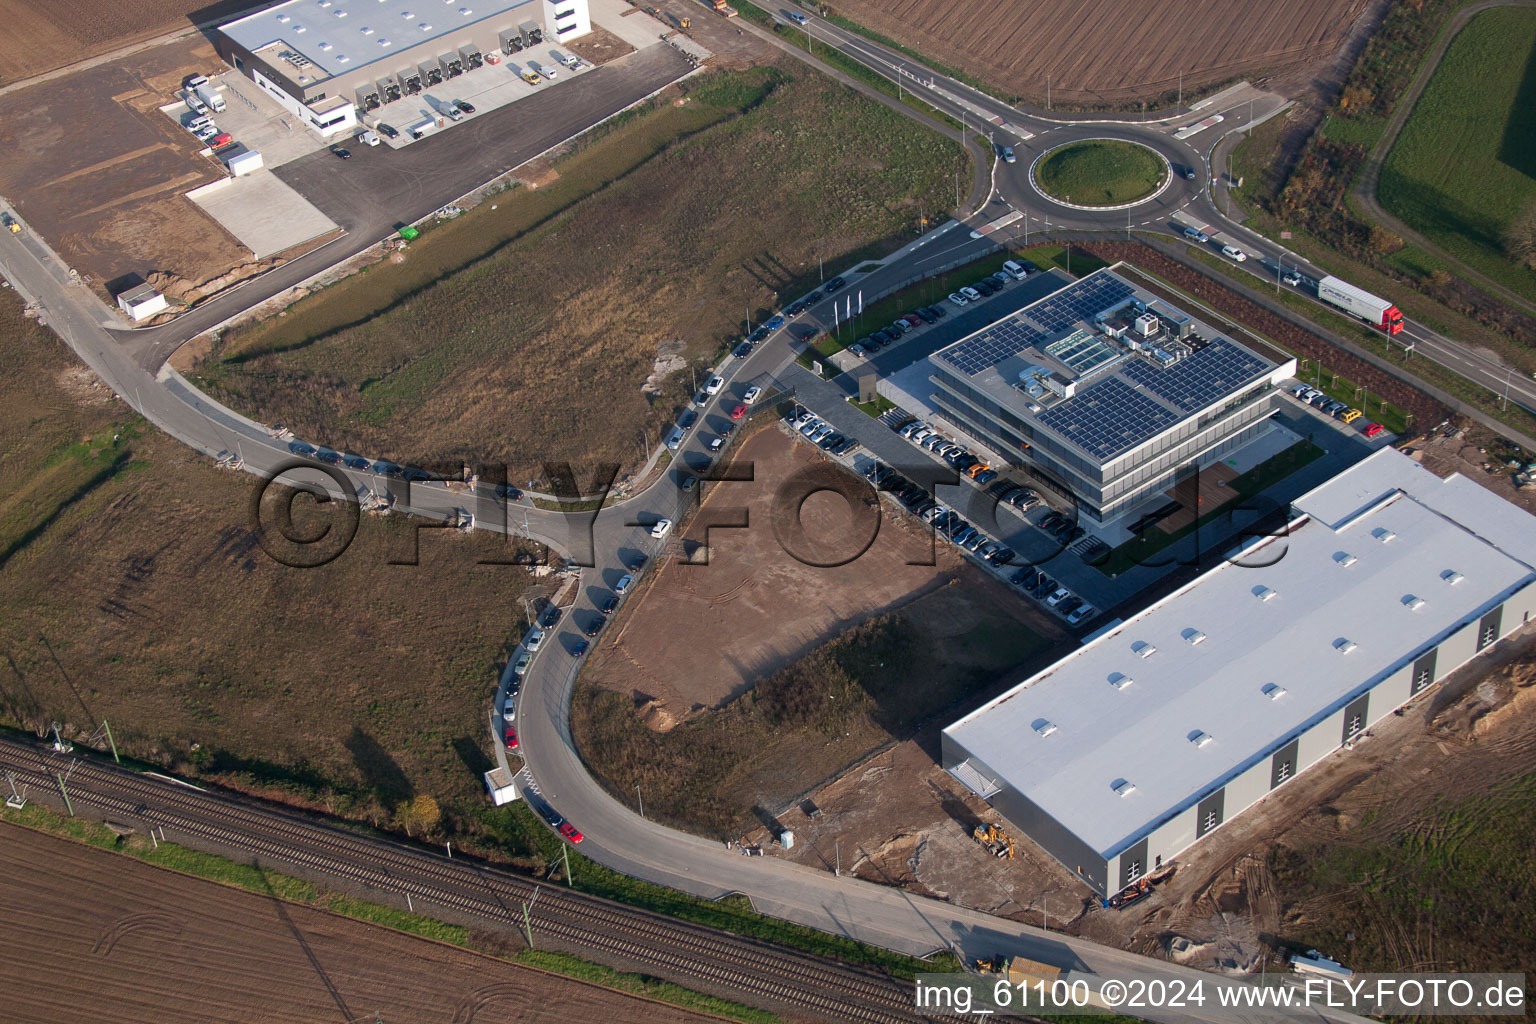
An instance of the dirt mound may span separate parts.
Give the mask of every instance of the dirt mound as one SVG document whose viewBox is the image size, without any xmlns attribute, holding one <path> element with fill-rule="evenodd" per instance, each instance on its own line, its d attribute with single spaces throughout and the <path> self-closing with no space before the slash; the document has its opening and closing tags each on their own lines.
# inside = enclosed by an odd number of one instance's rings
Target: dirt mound
<svg viewBox="0 0 1536 1024">
<path fill-rule="evenodd" d="M 650 729 L 659 733 L 665 733 L 671 731 L 678 723 L 677 717 L 660 702 L 654 699 L 650 699 L 643 703 L 637 710 L 642 722 Z"/>
</svg>

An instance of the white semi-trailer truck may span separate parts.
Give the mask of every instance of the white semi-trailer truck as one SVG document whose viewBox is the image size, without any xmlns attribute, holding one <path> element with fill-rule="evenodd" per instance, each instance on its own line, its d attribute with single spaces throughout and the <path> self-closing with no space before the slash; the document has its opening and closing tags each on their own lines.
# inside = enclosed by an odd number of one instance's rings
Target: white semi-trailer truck
<svg viewBox="0 0 1536 1024">
<path fill-rule="evenodd" d="M 1319 298 L 1367 322 L 1390 335 L 1399 334 L 1403 328 L 1402 313 L 1389 301 L 1374 295 L 1335 277 L 1329 276 L 1321 279 L 1318 288 Z"/>
</svg>

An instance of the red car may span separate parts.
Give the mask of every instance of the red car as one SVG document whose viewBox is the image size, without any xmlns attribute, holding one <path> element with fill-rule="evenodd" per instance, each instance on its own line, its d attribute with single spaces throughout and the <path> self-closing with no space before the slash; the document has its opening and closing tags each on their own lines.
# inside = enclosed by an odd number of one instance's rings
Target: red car
<svg viewBox="0 0 1536 1024">
<path fill-rule="evenodd" d="M 1381 424 L 1372 422 L 1366 425 L 1364 429 L 1364 435 L 1368 438 L 1374 438 L 1384 431 L 1384 427 Z"/>
<path fill-rule="evenodd" d="M 559 833 L 573 844 L 578 844 L 583 841 L 584 835 L 568 822 L 565 822 L 558 826 Z"/>
<path fill-rule="evenodd" d="M 517 750 L 519 747 L 519 740 L 515 728 L 507 727 L 505 731 L 505 745 L 508 750 Z"/>
<path fill-rule="evenodd" d="M 744 404 L 737 404 L 732 410 L 730 414 L 731 419 L 736 420 L 740 420 L 745 414 L 748 407 Z"/>
</svg>

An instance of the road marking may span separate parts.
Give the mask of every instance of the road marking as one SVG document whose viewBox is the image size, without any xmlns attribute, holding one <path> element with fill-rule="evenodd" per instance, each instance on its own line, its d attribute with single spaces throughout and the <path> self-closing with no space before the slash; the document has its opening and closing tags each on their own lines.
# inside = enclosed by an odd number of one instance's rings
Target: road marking
<svg viewBox="0 0 1536 1024">
<path fill-rule="evenodd" d="M 1224 120 L 1224 115 L 1216 114 L 1201 121 L 1177 130 L 1173 136 L 1176 140 L 1184 140 Z"/>
</svg>

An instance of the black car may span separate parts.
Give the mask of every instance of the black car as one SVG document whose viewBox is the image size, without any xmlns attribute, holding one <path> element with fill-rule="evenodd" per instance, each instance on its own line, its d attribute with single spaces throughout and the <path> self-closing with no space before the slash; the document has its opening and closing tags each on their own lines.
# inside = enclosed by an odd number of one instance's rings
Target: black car
<svg viewBox="0 0 1536 1024">
<path fill-rule="evenodd" d="M 352 154 L 347 149 L 339 147 L 333 147 L 331 150 L 332 153 L 343 160 L 350 159 Z"/>
<path fill-rule="evenodd" d="M 947 317 L 948 313 L 947 309 L 945 307 L 938 305 L 930 306 L 927 310 L 939 319 Z"/>
<path fill-rule="evenodd" d="M 733 351 L 733 355 L 737 358 L 745 358 L 752 350 L 753 346 L 751 342 L 743 340 Z"/>
<path fill-rule="evenodd" d="M 926 307 L 917 310 L 916 314 L 928 324 L 933 324 L 940 318 L 930 309 Z"/>
<path fill-rule="evenodd" d="M 995 283 L 985 278 L 974 283 L 971 287 L 980 292 L 985 296 L 990 296 L 996 293 L 999 289 Z"/>
<path fill-rule="evenodd" d="M 305 442 L 295 440 L 289 443 L 289 450 L 294 454 L 304 457 L 313 457 L 318 450 Z"/>
<path fill-rule="evenodd" d="M 1021 587 L 1033 578 L 1034 571 L 1027 569 L 1020 569 L 1012 574 L 1009 578 L 1009 583 L 1017 587 Z"/>
<path fill-rule="evenodd" d="M 579 640 L 572 645 L 570 652 L 573 657 L 579 657 L 585 654 L 590 649 L 590 644 L 585 640 Z"/>
<path fill-rule="evenodd" d="M 318 451 L 315 457 L 326 464 L 336 465 L 341 463 L 341 455 L 333 450 L 323 449 Z"/>
<path fill-rule="evenodd" d="M 637 573 L 641 571 L 647 563 L 648 559 L 645 554 L 638 555 L 629 563 L 628 568 L 632 573 Z"/>
<path fill-rule="evenodd" d="M 823 291 L 829 296 L 837 290 L 842 288 L 846 283 L 844 278 L 839 276 L 828 282 L 823 287 Z"/>
<path fill-rule="evenodd" d="M 472 104 L 467 101 L 461 100 L 455 100 L 455 105 L 466 114 L 472 114 L 476 113 L 476 109 Z"/>
<path fill-rule="evenodd" d="M 565 823 L 563 817 L 556 812 L 553 807 L 548 804 L 541 801 L 537 805 L 540 816 L 544 818 L 553 828 Z"/>
<path fill-rule="evenodd" d="M 878 352 L 883 346 L 882 342 L 871 336 L 863 342 L 863 346 L 868 353 Z"/>
<path fill-rule="evenodd" d="M 524 493 L 519 489 L 509 484 L 498 484 L 495 489 L 496 495 L 501 498 L 512 501 L 520 500 Z"/>
<path fill-rule="evenodd" d="M 590 638 L 596 636 L 602 629 L 606 623 L 606 618 L 602 616 L 596 616 L 588 625 L 584 631 L 585 635 Z"/>
<path fill-rule="evenodd" d="M 604 615 L 611 615 L 617 608 L 619 598 L 615 595 L 611 595 L 602 603 L 601 610 Z"/>
<path fill-rule="evenodd" d="M 766 338 L 769 332 L 767 328 L 763 327 L 759 327 L 749 334 L 748 341 L 754 343 L 758 342 Z"/>
<path fill-rule="evenodd" d="M 343 463 L 348 467 L 354 469 L 365 470 L 369 468 L 370 464 L 367 459 L 351 453 L 347 453 L 342 456 Z"/>
<path fill-rule="evenodd" d="M 551 627 L 557 623 L 561 616 L 561 609 L 551 605 L 540 617 L 540 627 L 547 628 Z"/>
<path fill-rule="evenodd" d="M 389 476 L 398 478 L 403 476 L 403 468 L 395 464 L 383 461 L 375 461 L 375 470 Z"/>
<path fill-rule="evenodd" d="M 379 122 L 375 127 L 378 132 L 391 139 L 398 138 L 399 133 L 395 128 L 385 123 Z"/>
</svg>

